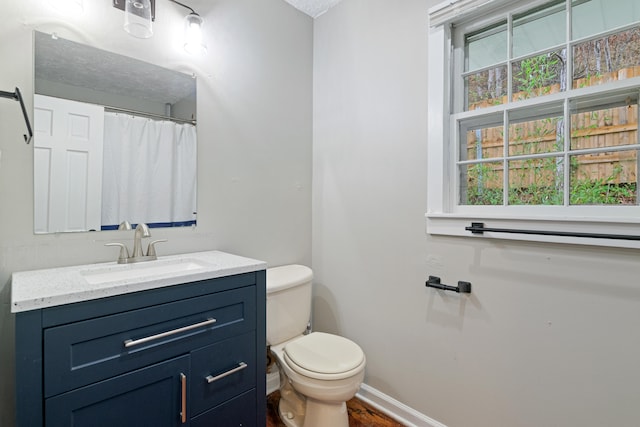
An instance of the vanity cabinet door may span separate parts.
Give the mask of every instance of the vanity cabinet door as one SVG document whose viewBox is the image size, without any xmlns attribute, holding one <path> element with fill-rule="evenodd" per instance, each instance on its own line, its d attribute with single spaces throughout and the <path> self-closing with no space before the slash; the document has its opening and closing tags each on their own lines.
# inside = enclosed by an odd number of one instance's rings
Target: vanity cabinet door
<svg viewBox="0 0 640 427">
<path fill-rule="evenodd" d="M 45 400 L 46 427 L 133 427 L 146 426 L 161 427 L 188 426 L 189 422 L 186 405 L 187 399 L 190 362 L 190 357 L 187 355 L 173 359 L 74 390 Z M 185 422 L 182 421 L 182 410 L 185 410 Z"/>
</svg>

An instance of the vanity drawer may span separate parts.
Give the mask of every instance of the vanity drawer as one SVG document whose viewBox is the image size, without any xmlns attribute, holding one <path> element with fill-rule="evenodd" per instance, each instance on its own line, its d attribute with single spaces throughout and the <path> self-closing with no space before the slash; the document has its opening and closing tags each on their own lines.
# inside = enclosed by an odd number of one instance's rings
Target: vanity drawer
<svg viewBox="0 0 640 427">
<path fill-rule="evenodd" d="M 256 320 L 255 287 L 246 287 L 167 303 L 122 313 L 50 328 L 44 330 L 44 393 L 47 397 L 173 357 L 198 348 L 254 329 Z"/>
<path fill-rule="evenodd" d="M 255 387 L 256 367 L 257 362 L 265 363 L 265 360 L 256 361 L 256 351 L 255 330 L 242 335 L 228 339 L 192 352 L 191 365 L 191 383 L 190 387 L 191 403 L 191 410 L 193 414 L 198 414 Z"/>
</svg>

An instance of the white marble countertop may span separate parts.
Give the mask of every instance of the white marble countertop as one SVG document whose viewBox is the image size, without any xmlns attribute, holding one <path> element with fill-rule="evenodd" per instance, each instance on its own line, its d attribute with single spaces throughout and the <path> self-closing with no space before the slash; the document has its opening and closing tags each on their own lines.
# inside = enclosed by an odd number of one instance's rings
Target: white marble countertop
<svg viewBox="0 0 640 427">
<path fill-rule="evenodd" d="M 158 257 L 158 260 L 131 264 L 118 264 L 114 262 L 18 272 L 12 274 L 11 295 L 11 309 L 13 313 L 124 294 L 196 281 L 267 269 L 265 262 L 218 251 L 207 251 Z"/>
</svg>

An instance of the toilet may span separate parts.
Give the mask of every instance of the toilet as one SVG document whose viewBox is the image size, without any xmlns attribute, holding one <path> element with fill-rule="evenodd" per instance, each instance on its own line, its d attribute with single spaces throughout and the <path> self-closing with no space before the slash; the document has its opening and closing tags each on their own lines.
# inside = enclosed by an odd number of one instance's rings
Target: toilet
<svg viewBox="0 0 640 427">
<path fill-rule="evenodd" d="M 312 284 L 313 274 L 310 268 L 300 265 L 287 265 L 267 269 L 266 278 L 266 289 L 267 297 L 266 308 L 267 342 L 275 356 L 280 372 L 280 393 L 279 414 L 284 424 L 290 427 L 348 427 L 348 418 L 346 402 L 355 395 L 363 380 L 366 361 L 363 351 L 357 344 L 344 337 L 320 332 L 306 333 L 310 322 Z"/>
</svg>

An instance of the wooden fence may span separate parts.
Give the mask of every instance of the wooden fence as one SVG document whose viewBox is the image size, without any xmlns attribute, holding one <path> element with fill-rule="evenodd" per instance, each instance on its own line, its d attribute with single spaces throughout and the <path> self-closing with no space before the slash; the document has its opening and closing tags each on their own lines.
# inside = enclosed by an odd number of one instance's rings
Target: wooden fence
<svg viewBox="0 0 640 427">
<path fill-rule="evenodd" d="M 638 104 L 571 114 L 571 150 L 622 146 L 636 144 L 638 140 Z M 637 182 L 637 166 L 638 162 L 636 149 L 623 151 L 612 151 L 576 156 L 571 159 L 572 174 L 579 179 L 600 180 L 618 184 Z M 510 125 L 509 132 L 509 156 L 515 155 L 557 152 L 557 144 L 564 144 L 562 130 L 557 129 L 560 118 L 551 118 Z M 503 127 L 496 127 L 467 131 L 467 159 L 485 159 L 502 157 L 504 148 Z M 510 185 L 523 187 L 549 180 L 548 185 L 553 185 L 554 173 L 548 173 L 549 161 L 510 162 Z M 588 79 L 578 79 L 573 82 L 574 87 L 591 86 L 608 82 L 614 80 L 640 76 L 640 65 L 612 73 L 608 73 Z M 483 177 L 483 185 L 488 188 L 501 188 L 503 169 L 501 162 L 484 164 L 493 172 Z M 496 100 L 487 100 L 470 105 L 469 110 L 496 104 Z M 554 85 L 543 89 L 544 93 L 551 93 L 559 91 L 559 85 Z M 519 93 L 513 95 L 514 100 L 530 97 L 531 94 Z M 506 96 L 499 101 L 506 102 Z"/>
</svg>

